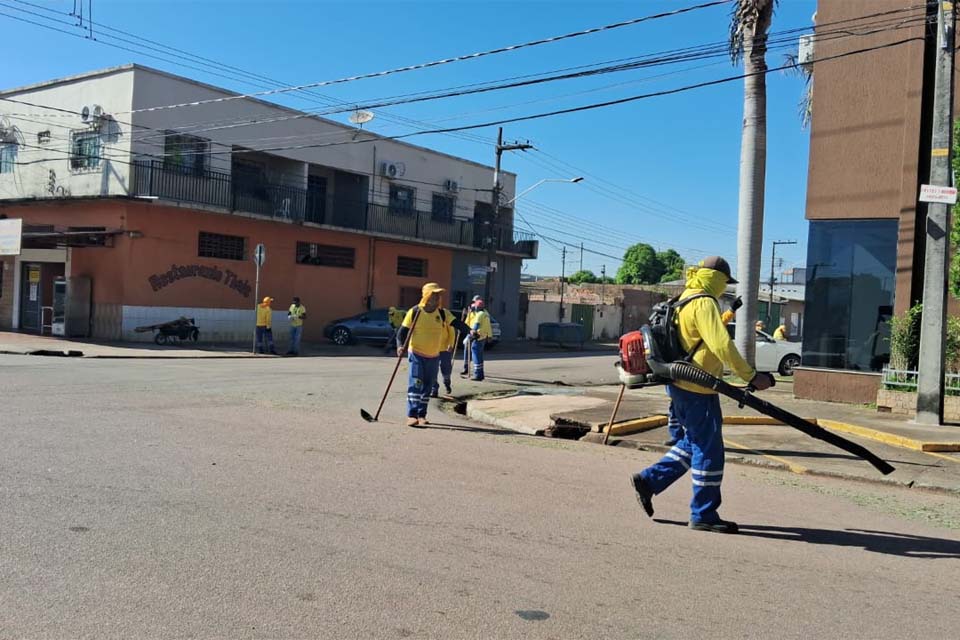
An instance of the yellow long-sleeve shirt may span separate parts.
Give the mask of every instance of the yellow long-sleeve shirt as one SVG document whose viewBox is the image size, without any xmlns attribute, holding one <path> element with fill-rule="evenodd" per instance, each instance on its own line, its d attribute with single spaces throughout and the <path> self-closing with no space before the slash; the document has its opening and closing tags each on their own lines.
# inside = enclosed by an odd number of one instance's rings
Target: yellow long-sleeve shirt
<svg viewBox="0 0 960 640">
<path fill-rule="evenodd" d="M 718 302 L 708 297 L 702 297 L 691 301 L 681 308 L 678 315 L 681 345 L 688 353 L 697 347 L 692 358 L 692 363 L 714 376 L 723 377 L 724 362 L 743 380 L 749 382 L 756 374 L 755 370 L 745 361 L 736 348 L 721 317 Z M 715 391 L 687 382 L 680 381 L 673 384 L 682 389 L 700 394 L 715 394 Z M 705 292 L 697 289 L 686 289 L 680 299 Z"/>
</svg>

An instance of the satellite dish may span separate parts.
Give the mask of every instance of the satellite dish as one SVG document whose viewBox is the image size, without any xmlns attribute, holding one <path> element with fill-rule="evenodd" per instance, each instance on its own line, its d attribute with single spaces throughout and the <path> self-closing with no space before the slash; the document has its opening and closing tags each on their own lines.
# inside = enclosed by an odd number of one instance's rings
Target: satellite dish
<svg viewBox="0 0 960 640">
<path fill-rule="evenodd" d="M 349 115 L 349 121 L 354 124 L 361 126 L 366 123 L 374 119 L 374 113 L 364 110 L 358 110 Z"/>
</svg>

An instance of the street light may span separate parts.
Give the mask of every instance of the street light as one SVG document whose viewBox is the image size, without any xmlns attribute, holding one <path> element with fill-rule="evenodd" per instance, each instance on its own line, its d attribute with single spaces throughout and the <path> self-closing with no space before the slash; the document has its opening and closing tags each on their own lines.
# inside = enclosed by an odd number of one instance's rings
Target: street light
<svg viewBox="0 0 960 640">
<path fill-rule="evenodd" d="M 528 193 L 545 183 L 551 182 L 568 183 L 576 183 L 581 182 L 585 179 L 581 176 L 570 178 L 571 179 L 559 179 L 555 178 L 549 179 L 542 179 L 515 196 L 515 197 L 504 203 L 500 206 L 507 206 L 511 204 Z"/>
</svg>

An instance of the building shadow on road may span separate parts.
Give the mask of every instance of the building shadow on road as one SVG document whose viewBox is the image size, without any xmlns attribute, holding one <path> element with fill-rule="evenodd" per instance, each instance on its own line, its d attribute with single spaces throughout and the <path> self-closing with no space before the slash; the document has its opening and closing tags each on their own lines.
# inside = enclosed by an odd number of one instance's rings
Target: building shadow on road
<svg viewBox="0 0 960 640">
<path fill-rule="evenodd" d="M 861 548 L 867 551 L 911 558 L 930 559 L 960 559 L 960 541 L 901 533 L 855 529 L 836 530 L 798 527 L 784 527 L 769 525 L 740 524 L 740 536 L 789 541 L 803 542 L 811 544 Z M 686 526 L 686 522 L 661 519 L 654 519 L 656 523 Z"/>
</svg>

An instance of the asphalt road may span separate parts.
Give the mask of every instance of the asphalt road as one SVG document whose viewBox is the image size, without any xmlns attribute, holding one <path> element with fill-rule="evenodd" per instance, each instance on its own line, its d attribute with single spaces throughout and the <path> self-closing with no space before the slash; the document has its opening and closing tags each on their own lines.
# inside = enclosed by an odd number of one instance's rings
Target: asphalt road
<svg viewBox="0 0 960 640">
<path fill-rule="evenodd" d="M 181 361 L 83 360 L 0 355 L 0 637 L 247 638 L 923 638 L 956 636 L 960 545 L 960 505 L 944 495 L 810 478 L 748 467 L 727 468 L 724 516 L 740 521 L 744 534 L 730 537 L 685 529 L 689 484 L 683 481 L 656 500 L 658 523 L 643 517 L 628 485 L 628 474 L 655 460 L 651 453 L 492 432 L 432 410 L 435 428 L 417 431 L 400 426 L 405 389 L 399 385 L 378 424 L 367 424 L 357 416 L 361 405 L 373 411 L 391 365 L 387 359 L 372 357 Z M 570 368 L 606 367 L 592 356 L 562 360 L 531 358 L 509 362 L 502 354 L 499 372 L 536 379 L 547 369 L 575 378 Z"/>
</svg>

